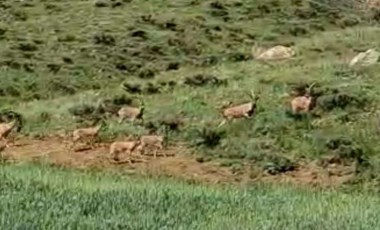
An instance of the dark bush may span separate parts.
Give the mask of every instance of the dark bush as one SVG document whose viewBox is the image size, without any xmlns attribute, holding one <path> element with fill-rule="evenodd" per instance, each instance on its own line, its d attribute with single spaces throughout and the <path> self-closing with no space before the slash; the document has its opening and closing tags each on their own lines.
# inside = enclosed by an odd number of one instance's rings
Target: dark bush
<svg viewBox="0 0 380 230">
<path fill-rule="evenodd" d="M 39 122 L 48 122 L 50 121 L 52 117 L 51 114 L 50 114 L 47 112 L 41 112 L 38 117 Z"/>
<path fill-rule="evenodd" d="M 62 36 L 58 38 L 58 41 L 61 42 L 73 42 L 77 40 L 75 36 L 73 35 L 64 35 L 66 36 Z"/>
<path fill-rule="evenodd" d="M 219 145 L 221 140 L 225 137 L 226 133 L 225 131 L 221 131 L 210 129 L 212 128 L 202 128 L 201 130 L 197 130 L 197 137 L 194 141 L 194 144 L 197 146 L 204 146 L 208 148 L 213 148 Z"/>
<path fill-rule="evenodd" d="M 22 51 L 31 52 L 38 50 L 38 48 L 35 44 L 26 42 L 18 44 L 18 49 Z"/>
<path fill-rule="evenodd" d="M 234 52 L 236 53 L 231 53 L 228 55 L 228 59 L 233 62 L 239 62 L 246 61 L 251 59 L 251 56 L 248 54 L 240 52 Z"/>
<path fill-rule="evenodd" d="M 96 6 L 94 7 L 108 7 L 108 2 L 105 0 L 96 0 L 94 5 Z"/>
<path fill-rule="evenodd" d="M 176 62 L 172 62 L 168 63 L 168 64 L 166 68 L 166 71 L 174 70 L 178 70 L 180 66 L 180 63 Z"/>
<path fill-rule="evenodd" d="M 162 128 L 163 126 L 166 130 L 173 131 L 178 131 L 183 124 L 184 124 L 183 120 L 180 117 L 174 116 L 170 117 L 167 117 L 159 120 L 158 123 Z"/>
<path fill-rule="evenodd" d="M 54 63 L 49 63 L 51 64 L 47 64 L 46 66 L 50 72 L 56 73 L 60 70 L 62 66 L 60 64 Z"/>
<path fill-rule="evenodd" d="M 117 67 L 121 68 L 120 70 L 124 68 L 125 68 L 127 72 L 128 70 L 128 72 L 133 74 L 137 72 L 141 69 L 142 65 L 140 62 L 136 61 L 130 61 L 124 64 L 125 63 L 119 63 L 115 64 L 120 66 Z"/>
<path fill-rule="evenodd" d="M 220 79 L 212 75 L 208 75 L 198 74 L 197 75 L 190 77 L 186 77 L 184 81 L 184 84 L 197 87 L 208 85 L 213 85 L 217 86 L 224 85 L 228 84 L 226 79 Z"/>
<path fill-rule="evenodd" d="M 154 84 L 150 82 L 148 83 L 144 86 L 142 91 L 144 92 L 142 93 L 149 94 L 154 94 L 161 93 L 161 87 L 158 85 Z"/>
<path fill-rule="evenodd" d="M 87 116 L 92 114 L 96 111 L 96 107 L 92 105 L 85 104 L 81 104 L 79 105 L 75 105 L 71 107 L 68 109 L 69 113 L 75 116 L 81 116 L 79 117 Z"/>
<path fill-rule="evenodd" d="M 177 84 L 178 83 L 172 80 L 170 81 L 160 82 L 159 84 L 163 87 L 169 87 L 170 89 L 174 88 Z"/>
<path fill-rule="evenodd" d="M 146 68 L 142 68 L 144 69 L 140 69 L 138 73 L 138 77 L 142 79 L 151 79 L 155 77 L 155 71 L 152 69 Z"/>
<path fill-rule="evenodd" d="M 30 63 L 23 63 L 22 65 L 24 70 L 27 72 L 34 72 L 34 66 L 35 68 L 34 64 Z"/>
<path fill-rule="evenodd" d="M 96 113 L 101 114 L 109 113 L 110 114 L 116 114 L 121 107 L 125 105 L 132 105 L 133 101 L 131 98 L 126 95 L 117 95 L 111 98 L 104 99 L 101 103 L 97 109 L 96 107 Z"/>
<path fill-rule="evenodd" d="M 147 14 L 145 15 L 141 15 L 139 19 L 140 22 L 148 23 L 153 24 L 155 24 L 155 20 L 154 20 L 152 15 L 151 14 Z"/>
<path fill-rule="evenodd" d="M 62 61 L 67 64 L 73 64 L 73 62 L 72 58 L 68 57 L 62 57 Z"/>
<path fill-rule="evenodd" d="M 210 55 L 208 56 L 200 57 L 196 62 L 195 64 L 198 66 L 205 67 L 212 66 L 217 64 L 220 63 L 221 59 L 219 56 L 214 55 Z"/>
<path fill-rule="evenodd" d="M 344 162 L 348 160 L 353 160 L 358 162 L 361 163 L 366 160 L 366 157 L 363 149 L 349 138 L 345 137 L 335 137 L 328 140 L 327 140 L 325 145 L 327 149 L 333 153 L 338 158 L 340 162 Z"/>
<path fill-rule="evenodd" d="M 335 150 L 339 148 L 344 145 L 351 145 L 354 143 L 349 138 L 339 137 L 341 138 L 337 137 L 339 138 L 335 138 L 329 139 L 326 143 L 326 147 L 330 150 Z"/>
<path fill-rule="evenodd" d="M 156 122 L 150 121 L 148 121 L 144 123 L 144 128 L 148 130 L 153 133 L 157 132 L 159 128 L 159 126 Z"/>
<path fill-rule="evenodd" d="M 13 15 L 16 20 L 25 21 L 28 19 L 26 12 L 21 10 L 14 10 L 12 13 Z"/>
<path fill-rule="evenodd" d="M 226 10 L 226 8 L 221 2 L 217 1 L 214 1 L 209 4 L 210 8 L 218 10 Z"/>
<path fill-rule="evenodd" d="M 358 25 L 360 22 L 361 21 L 357 18 L 353 17 L 344 17 L 336 21 L 336 24 L 342 28 L 351 27 Z"/>
<path fill-rule="evenodd" d="M 299 7 L 294 10 L 294 15 L 301 19 L 308 20 L 306 19 L 311 19 L 317 17 L 317 13 L 313 10 L 309 8 L 305 7 Z"/>
<path fill-rule="evenodd" d="M 135 30 L 131 32 L 130 36 L 133 37 L 138 37 L 143 39 L 147 39 L 147 33 L 145 31 L 141 30 Z"/>
<path fill-rule="evenodd" d="M 23 127 L 24 123 L 24 119 L 22 115 L 20 113 L 10 110 L 4 110 L 0 111 L 0 122 L 9 122 L 13 120 L 17 120 L 16 125 L 16 131 L 19 132 L 20 132 Z"/>
<path fill-rule="evenodd" d="M 309 31 L 306 27 L 302 26 L 294 26 L 290 27 L 288 32 L 289 32 L 290 35 L 295 36 L 301 36 L 305 35 L 309 33 Z"/>
<path fill-rule="evenodd" d="M 158 26 L 162 29 L 170 30 L 172 31 L 176 31 L 177 29 L 177 24 L 174 20 L 170 20 L 162 23 L 159 23 Z"/>
<path fill-rule="evenodd" d="M 371 18 L 372 19 L 378 22 L 380 21 L 380 9 L 372 9 L 371 12 L 370 16 Z"/>
<path fill-rule="evenodd" d="M 1 65 L 4 66 L 8 66 L 10 68 L 15 69 L 19 69 L 21 68 L 21 64 L 18 62 L 12 59 L 8 60 L 5 60 L 1 62 Z"/>
<path fill-rule="evenodd" d="M 5 35 L 7 31 L 7 28 L 5 26 L 1 26 L 0 24 L 0 39 L 2 39 Z"/>
<path fill-rule="evenodd" d="M 3 89 L 4 93 L 4 97 L 5 96 L 20 97 L 21 95 L 21 93 L 19 87 L 15 87 L 17 86 L 9 85 L 11 86 L 8 86 Z"/>
<path fill-rule="evenodd" d="M 317 101 L 318 105 L 324 110 L 326 111 L 330 111 L 337 108 L 341 109 L 345 109 L 350 106 L 360 108 L 364 108 L 367 103 L 368 102 L 366 98 L 361 96 L 355 96 L 344 93 L 342 93 L 337 90 L 336 91 L 329 94 L 320 96 Z"/>
<path fill-rule="evenodd" d="M 131 105 L 133 101 L 131 98 L 126 95 L 117 95 L 115 96 L 111 99 L 111 100 L 113 104 L 118 105 Z"/>
<path fill-rule="evenodd" d="M 227 17 L 228 19 L 228 13 L 229 15 L 227 8 L 222 3 L 218 1 L 214 1 L 209 4 L 210 10 L 211 8 L 210 13 L 211 15 L 217 17 Z"/>
<path fill-rule="evenodd" d="M 33 3 L 29 2 L 24 2 L 20 5 L 23 7 L 34 7 L 35 5 Z"/>
<path fill-rule="evenodd" d="M 58 5 L 51 3 L 45 3 L 44 5 L 45 9 L 52 11 L 58 11 L 62 10 Z"/>
<path fill-rule="evenodd" d="M 119 7 L 123 5 L 123 2 L 121 1 L 114 1 L 116 2 L 112 2 L 111 7 L 114 8 Z"/>
<path fill-rule="evenodd" d="M 127 71 L 128 69 L 127 65 L 123 63 L 117 63 L 116 65 L 115 63 L 115 68 L 121 71 Z"/>
<path fill-rule="evenodd" d="M 93 39 L 95 44 L 99 44 L 104 45 L 111 46 L 115 45 L 116 41 L 114 37 L 112 35 L 103 33 L 98 34 L 94 35 Z"/>
<path fill-rule="evenodd" d="M 127 92 L 133 94 L 141 94 L 142 92 L 141 85 L 139 84 L 133 84 L 127 83 L 123 83 L 123 89 Z"/>
<path fill-rule="evenodd" d="M 268 174 L 275 175 L 295 170 L 296 167 L 294 163 L 288 159 L 284 157 L 275 155 L 267 155 L 264 160 L 263 158 L 264 163 L 263 170 L 265 170 Z"/>
<path fill-rule="evenodd" d="M 61 79 L 54 79 L 49 82 L 49 88 L 51 92 L 57 92 L 61 93 L 65 95 L 72 95 L 76 93 L 77 91 L 76 87 L 70 84 L 71 83 L 66 83 L 62 81 L 59 80 Z"/>
</svg>

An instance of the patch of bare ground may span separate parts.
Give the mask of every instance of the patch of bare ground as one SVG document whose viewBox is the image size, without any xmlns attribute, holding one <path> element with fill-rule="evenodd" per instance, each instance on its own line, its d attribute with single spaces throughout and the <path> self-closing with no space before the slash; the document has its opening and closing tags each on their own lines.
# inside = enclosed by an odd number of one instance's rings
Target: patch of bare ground
<svg viewBox="0 0 380 230">
<path fill-rule="evenodd" d="M 331 164 L 324 166 L 320 166 L 315 162 L 299 162 L 298 166 L 295 170 L 273 176 L 267 176 L 259 177 L 259 180 L 266 182 L 273 183 L 286 183 L 300 185 L 306 185 L 316 187 L 335 187 L 344 184 L 348 182 L 352 179 L 354 175 L 355 169 L 354 165 L 345 165 Z"/>
<path fill-rule="evenodd" d="M 168 157 L 164 157 L 160 153 L 156 159 L 152 156 L 134 156 L 132 159 L 132 164 L 125 163 L 121 164 L 110 161 L 108 157 L 108 144 L 98 144 L 93 148 L 84 148 L 80 151 L 75 151 L 70 148 L 71 143 L 64 139 L 57 137 L 50 137 L 39 140 L 26 138 L 19 139 L 15 145 L 12 145 L 1 153 L 3 158 L 10 162 L 41 161 L 54 165 L 79 169 L 116 170 L 141 175 L 148 175 L 172 177 L 198 183 L 221 184 L 232 184 L 243 185 L 257 182 L 280 183 L 288 183 L 300 185 L 322 186 L 332 187 L 341 185 L 351 179 L 354 171 L 354 167 L 334 164 L 321 167 L 312 162 L 300 162 L 294 171 L 289 172 L 276 175 L 269 175 L 250 169 L 255 167 L 246 165 L 243 170 L 237 173 L 225 167 L 221 167 L 218 163 L 213 161 L 201 163 L 196 161 L 195 157 L 191 156 L 185 147 L 178 146 L 169 148 L 165 150 Z"/>
</svg>

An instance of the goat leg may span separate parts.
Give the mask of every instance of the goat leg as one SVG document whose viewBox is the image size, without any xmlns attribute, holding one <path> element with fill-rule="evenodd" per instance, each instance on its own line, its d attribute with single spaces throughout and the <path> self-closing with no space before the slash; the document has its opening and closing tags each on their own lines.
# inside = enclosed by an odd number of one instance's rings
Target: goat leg
<svg viewBox="0 0 380 230">
<path fill-rule="evenodd" d="M 155 149 L 153 153 L 154 155 L 154 159 L 158 158 L 157 157 L 157 149 Z"/>
<path fill-rule="evenodd" d="M 165 151 L 162 151 L 165 158 L 166 156 L 167 158 L 167 155 Z"/>
<path fill-rule="evenodd" d="M 111 156 L 114 161 L 119 161 L 119 156 L 118 152 L 116 152 L 112 155 L 114 156 Z"/>
<path fill-rule="evenodd" d="M 15 137 L 16 139 L 15 135 L 13 138 L 8 138 L 7 142 L 8 140 L 8 143 L 12 143 L 10 144 L 15 145 Z"/>
<path fill-rule="evenodd" d="M 0 138 L 0 140 L 5 142 L 6 149 L 7 148 L 9 148 L 8 140 L 3 136 Z"/>
<path fill-rule="evenodd" d="M 164 148 L 160 145 L 159 145 L 156 147 L 160 150 L 161 150 Z M 163 156 L 166 157 L 167 157 L 167 155 L 165 151 L 162 151 Z"/>
<path fill-rule="evenodd" d="M 131 156 L 128 156 L 127 160 L 126 160 L 131 167 L 133 164 L 132 159 L 131 161 Z"/>
<path fill-rule="evenodd" d="M 244 116 L 245 118 L 249 119 L 250 117 L 248 113 L 245 113 Z"/>
</svg>

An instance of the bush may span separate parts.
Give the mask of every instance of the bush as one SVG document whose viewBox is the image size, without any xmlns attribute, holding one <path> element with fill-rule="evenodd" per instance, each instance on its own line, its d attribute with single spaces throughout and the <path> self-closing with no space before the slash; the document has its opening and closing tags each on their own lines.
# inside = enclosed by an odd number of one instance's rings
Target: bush
<svg viewBox="0 0 380 230">
<path fill-rule="evenodd" d="M 198 87 L 208 85 L 213 85 L 217 86 L 224 85 L 228 84 L 226 79 L 220 79 L 212 75 L 211 75 L 198 74 L 190 77 L 186 77 L 184 81 L 184 84 L 191 86 L 195 86 Z"/>
</svg>

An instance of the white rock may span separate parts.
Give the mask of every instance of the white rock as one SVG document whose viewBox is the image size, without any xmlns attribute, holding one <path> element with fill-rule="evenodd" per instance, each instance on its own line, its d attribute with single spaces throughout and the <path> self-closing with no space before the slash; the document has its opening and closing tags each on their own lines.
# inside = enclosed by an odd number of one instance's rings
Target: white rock
<svg viewBox="0 0 380 230">
<path fill-rule="evenodd" d="M 276 60 L 287 59 L 292 57 L 296 54 L 295 50 L 289 47 L 286 47 L 281 45 L 277 45 L 262 52 L 260 52 L 260 49 L 257 51 L 254 50 L 255 48 L 252 49 L 252 52 L 255 59 L 260 60 Z"/>
<path fill-rule="evenodd" d="M 349 66 L 351 66 L 351 67 L 356 65 L 365 66 L 369 66 L 374 64 L 378 61 L 380 57 L 380 53 L 374 49 L 369 49 L 367 50 L 368 51 L 362 52 L 357 55 L 350 61 Z"/>
</svg>

